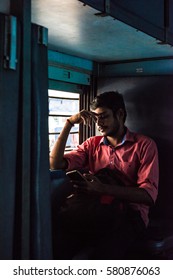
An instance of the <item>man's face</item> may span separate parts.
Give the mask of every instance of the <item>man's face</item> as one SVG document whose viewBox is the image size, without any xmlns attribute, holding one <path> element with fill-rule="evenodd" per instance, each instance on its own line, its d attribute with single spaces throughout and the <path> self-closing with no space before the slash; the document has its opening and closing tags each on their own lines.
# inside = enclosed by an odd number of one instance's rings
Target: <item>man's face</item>
<svg viewBox="0 0 173 280">
<path fill-rule="evenodd" d="M 98 129 L 100 133 L 104 136 L 116 136 L 119 131 L 120 127 L 122 123 L 122 122 L 118 117 L 113 115 L 113 111 L 112 110 L 105 107 L 100 107 L 93 111 L 93 112 L 96 118 L 97 129 Z"/>
</svg>

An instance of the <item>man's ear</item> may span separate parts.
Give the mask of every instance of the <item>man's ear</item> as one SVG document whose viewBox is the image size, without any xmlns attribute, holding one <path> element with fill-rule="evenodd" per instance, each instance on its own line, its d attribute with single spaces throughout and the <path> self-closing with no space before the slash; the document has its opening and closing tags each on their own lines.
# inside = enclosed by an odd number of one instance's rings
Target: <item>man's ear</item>
<svg viewBox="0 0 173 280">
<path fill-rule="evenodd" d="M 116 112 L 117 118 L 119 121 L 124 120 L 124 111 L 121 107 L 119 110 L 118 108 L 117 114 Z"/>
</svg>

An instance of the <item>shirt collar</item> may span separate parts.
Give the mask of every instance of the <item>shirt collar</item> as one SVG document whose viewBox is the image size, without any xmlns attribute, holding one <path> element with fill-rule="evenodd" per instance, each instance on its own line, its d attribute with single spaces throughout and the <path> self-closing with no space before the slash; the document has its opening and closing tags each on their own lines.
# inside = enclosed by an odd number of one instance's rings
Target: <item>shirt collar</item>
<svg viewBox="0 0 173 280">
<path fill-rule="evenodd" d="M 119 145 L 123 145 L 124 143 L 128 141 L 133 142 L 135 142 L 135 134 L 132 132 L 127 128 L 126 129 L 126 133 L 123 138 L 122 141 Z M 100 141 L 100 144 L 103 144 L 109 146 L 110 144 L 107 138 L 106 137 L 102 137 Z"/>
</svg>

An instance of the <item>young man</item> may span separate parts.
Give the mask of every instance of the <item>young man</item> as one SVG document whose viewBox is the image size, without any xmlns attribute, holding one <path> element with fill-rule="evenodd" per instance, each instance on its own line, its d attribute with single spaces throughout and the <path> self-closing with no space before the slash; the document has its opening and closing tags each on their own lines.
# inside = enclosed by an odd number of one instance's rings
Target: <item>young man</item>
<svg viewBox="0 0 173 280">
<path fill-rule="evenodd" d="M 73 258 L 73 255 L 68 255 L 68 249 L 72 243 L 74 246 L 70 249 L 75 255 L 75 247 L 78 248 L 77 243 L 80 243 L 79 248 L 85 247 L 90 249 L 90 258 L 95 259 L 121 259 L 126 258 L 128 250 L 148 225 L 148 219 L 149 207 L 154 204 L 157 197 L 158 189 L 158 179 L 159 175 L 158 166 L 158 154 L 156 145 L 154 141 L 147 137 L 136 133 L 130 132 L 125 125 L 126 115 L 126 109 L 122 95 L 117 92 L 106 92 L 96 97 L 90 105 L 91 111 L 82 110 L 68 119 L 50 155 L 50 169 L 63 169 L 67 171 L 75 169 L 86 169 L 88 174 L 85 174 L 86 181 L 80 185 L 87 191 L 88 203 L 92 208 L 87 211 L 76 211 L 78 217 L 74 223 L 75 217 L 69 216 L 64 212 L 61 216 L 62 223 L 66 233 L 67 248 L 65 249 L 59 247 L 59 251 L 65 252 L 59 258 Z M 64 155 L 65 146 L 70 130 L 74 124 L 83 122 L 88 126 L 93 119 L 96 123 L 101 136 L 95 136 L 88 139 L 75 150 Z M 103 170 L 107 176 L 97 176 Z M 85 210 L 90 208 L 84 203 Z M 78 231 L 74 230 L 78 224 Z"/>
</svg>

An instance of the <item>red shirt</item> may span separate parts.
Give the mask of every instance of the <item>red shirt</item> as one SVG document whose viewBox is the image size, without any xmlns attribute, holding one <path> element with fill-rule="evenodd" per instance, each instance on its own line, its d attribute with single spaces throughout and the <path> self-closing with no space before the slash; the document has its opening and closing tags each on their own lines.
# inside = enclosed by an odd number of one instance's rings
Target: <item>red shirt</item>
<svg viewBox="0 0 173 280">
<path fill-rule="evenodd" d="M 127 128 L 127 131 L 122 143 L 115 147 L 111 146 L 108 142 L 107 139 L 101 136 L 95 136 L 88 139 L 80 145 L 79 145 L 77 149 L 65 154 L 64 156 L 68 162 L 68 170 L 79 169 L 86 169 L 94 174 L 103 168 L 117 169 L 121 172 L 122 176 L 122 182 L 125 177 L 129 179 L 124 181 L 126 186 L 132 186 L 142 188 L 146 190 L 153 200 L 155 202 L 158 192 L 159 169 L 158 162 L 158 153 L 157 148 L 155 142 L 150 138 L 136 133 L 130 132 Z M 149 206 L 142 204 L 134 203 L 130 203 L 131 207 L 136 210 L 140 211 L 142 219 L 147 226 L 148 223 L 148 218 Z"/>
</svg>

